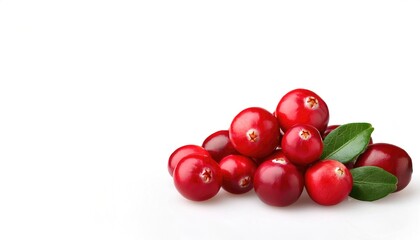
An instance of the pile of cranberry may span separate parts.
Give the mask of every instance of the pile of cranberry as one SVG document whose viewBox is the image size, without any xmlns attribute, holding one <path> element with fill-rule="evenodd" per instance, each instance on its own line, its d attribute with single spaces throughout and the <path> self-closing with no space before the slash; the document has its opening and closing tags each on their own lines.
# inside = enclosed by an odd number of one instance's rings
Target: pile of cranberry
<svg viewBox="0 0 420 240">
<path fill-rule="evenodd" d="M 289 92 L 281 98 L 274 114 L 262 108 L 254 107 L 245 109 L 235 116 L 228 130 L 217 131 L 206 138 L 201 146 L 195 145 L 185 145 L 175 150 L 169 158 L 168 169 L 176 188 L 183 197 L 195 201 L 203 201 L 211 198 L 217 194 L 221 187 L 228 192 L 235 194 L 242 194 L 254 189 L 258 197 L 266 204 L 276 206 L 287 206 L 297 201 L 305 187 L 311 199 L 322 205 L 335 205 L 347 198 L 352 189 L 353 179 L 349 169 L 362 166 L 376 166 L 382 168 L 398 178 L 397 192 L 407 186 L 411 179 L 412 167 L 411 159 L 404 150 L 394 145 L 382 143 L 369 144 L 365 152 L 358 157 L 356 161 L 345 165 L 333 159 L 326 159 L 320 160 L 324 148 L 323 139 L 339 125 L 328 126 L 329 118 L 329 111 L 325 102 L 314 92 L 304 89 L 296 89 Z"/>
</svg>

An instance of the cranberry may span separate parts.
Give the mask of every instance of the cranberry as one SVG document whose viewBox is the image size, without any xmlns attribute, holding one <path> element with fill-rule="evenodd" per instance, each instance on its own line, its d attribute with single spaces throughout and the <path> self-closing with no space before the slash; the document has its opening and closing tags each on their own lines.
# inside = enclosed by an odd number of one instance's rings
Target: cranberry
<svg viewBox="0 0 420 240">
<path fill-rule="evenodd" d="M 253 180 L 255 171 L 257 167 L 253 160 L 247 157 L 239 155 L 230 155 L 223 158 L 220 162 L 220 167 L 222 172 L 223 178 L 222 188 L 231 193 L 237 194 L 241 194 L 250 191 L 253 187 Z"/>
<path fill-rule="evenodd" d="M 282 139 L 281 146 L 284 153 L 291 162 L 298 165 L 307 165 L 314 162 L 319 159 L 322 154 L 323 148 L 323 143 L 320 134 L 317 129 L 309 125 L 302 124 L 298 124 L 289 129 L 284 135 Z"/>
<path fill-rule="evenodd" d="M 287 206 L 297 201 L 301 194 L 304 186 L 304 180 L 300 171 L 287 159 L 285 155 L 278 151 L 275 156 L 270 157 L 259 166 L 256 171 L 254 177 L 254 188 L 257 195 L 264 203 L 274 206 Z"/>
<path fill-rule="evenodd" d="M 240 112 L 233 120 L 230 126 L 229 132 L 230 140 L 237 151 L 243 155 L 250 157 L 257 158 L 265 157 L 275 150 L 279 144 L 280 132 L 277 120 L 272 114 L 263 108 L 255 107 L 251 107 Z"/>
<path fill-rule="evenodd" d="M 305 185 L 309 196 L 316 202 L 321 205 L 334 205 L 339 203 L 346 199 L 350 192 L 352 188 L 353 182 L 352 176 L 349 170 L 341 163 L 337 161 L 333 160 L 324 160 L 319 162 L 308 168 L 305 174 Z"/>
<path fill-rule="evenodd" d="M 280 124 L 281 129 L 285 132 L 290 128 L 296 124 L 308 124 L 313 126 L 319 130 L 320 134 L 324 132 L 328 124 L 329 118 L 329 111 L 327 106 L 325 102 L 315 93 L 309 90 L 303 89 L 296 89 L 289 92 L 281 98 L 277 106 L 276 111 L 276 115 Z"/>
<path fill-rule="evenodd" d="M 222 173 L 220 167 L 214 160 L 207 156 L 201 155 L 195 155 L 193 154 L 181 159 L 175 169 L 173 177 L 175 186 L 181 195 L 190 200 L 197 201 L 203 201 L 211 198 L 217 194 L 222 184 Z"/>
<path fill-rule="evenodd" d="M 369 146 L 364 153 L 360 155 L 355 164 L 355 167 L 368 166 L 376 166 L 382 168 L 392 174 L 396 176 L 398 180 L 396 192 L 405 188 L 410 182 L 413 170 L 412 161 L 410 157 L 406 151 L 399 147 L 391 144 L 383 143 L 377 143 Z"/>
<path fill-rule="evenodd" d="M 171 176 L 173 176 L 173 172 L 176 166 L 181 159 L 191 154 L 199 154 L 207 156 L 211 155 L 203 148 L 199 146 L 195 145 L 186 145 L 181 147 L 180 147 L 173 152 L 170 156 L 168 162 L 168 170 Z"/>
<path fill-rule="evenodd" d="M 239 154 L 235 149 L 230 141 L 229 136 L 229 131 L 227 130 L 222 130 L 214 133 L 207 137 L 204 141 L 202 145 L 202 147 L 208 151 L 211 156 L 215 161 L 220 162 L 221 159 L 229 155 L 234 154 Z"/>
<path fill-rule="evenodd" d="M 322 136 L 323 139 L 325 139 L 328 134 L 332 131 L 339 127 L 341 125 L 329 125 L 324 132 Z M 370 138 L 369 143 L 369 144 L 373 144 L 373 142 L 372 138 Z"/>
</svg>

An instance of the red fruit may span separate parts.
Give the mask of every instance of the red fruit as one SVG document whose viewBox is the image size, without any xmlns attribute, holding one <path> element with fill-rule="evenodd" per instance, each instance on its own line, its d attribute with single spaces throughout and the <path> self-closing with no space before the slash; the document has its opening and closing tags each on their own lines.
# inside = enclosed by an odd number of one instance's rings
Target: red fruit
<svg viewBox="0 0 420 240">
<path fill-rule="evenodd" d="M 281 146 L 282 150 L 286 156 L 292 163 L 305 166 L 318 160 L 322 154 L 323 148 L 323 142 L 321 137 L 317 129 L 309 125 L 299 124 L 289 129 L 284 135 L 282 139 Z"/>
<path fill-rule="evenodd" d="M 206 156 L 210 156 L 210 154 L 203 148 L 199 146 L 195 145 L 187 145 L 180 147 L 173 152 L 170 156 L 168 162 L 168 170 L 171 176 L 173 176 L 173 172 L 176 166 L 181 159 L 189 155 L 194 154 L 198 154 Z"/>
<path fill-rule="evenodd" d="M 391 144 L 383 143 L 378 143 L 369 145 L 365 152 L 359 156 L 355 164 L 355 167 L 368 166 L 376 166 L 382 168 L 390 173 L 394 175 L 398 178 L 397 188 L 396 191 L 399 191 L 405 188 L 409 184 L 413 170 L 412 161 L 410 157 L 406 151 L 399 147 Z"/>
<path fill-rule="evenodd" d="M 323 160 L 308 168 L 305 174 L 305 184 L 307 192 L 311 199 L 321 205 L 334 205 L 339 203 L 346 199 L 350 192 L 352 188 L 353 182 L 352 176 L 349 170 L 341 163 L 337 161 L 333 160 Z"/>
<path fill-rule="evenodd" d="M 214 133 L 207 137 L 204 141 L 202 145 L 202 147 L 208 151 L 211 156 L 216 162 L 220 162 L 221 159 L 229 155 L 234 154 L 239 154 L 234 147 L 230 141 L 229 136 L 229 131 L 227 130 L 222 130 Z"/>
<path fill-rule="evenodd" d="M 175 186 L 179 193 L 189 200 L 196 201 L 203 201 L 211 198 L 217 194 L 222 184 L 222 173 L 220 167 L 214 160 L 209 157 L 201 155 L 189 155 L 181 160 L 175 168 L 173 177 Z"/>
<path fill-rule="evenodd" d="M 325 139 L 328 134 L 332 131 L 339 127 L 341 125 L 331 125 L 327 127 L 322 136 L 323 139 Z M 369 144 L 373 144 L 373 141 L 371 137 L 369 143 Z"/>
<path fill-rule="evenodd" d="M 243 155 L 250 157 L 257 158 L 265 157 L 275 150 L 279 143 L 280 133 L 277 119 L 269 112 L 263 108 L 255 107 L 251 107 L 240 112 L 233 120 L 230 126 L 229 133 L 230 140 L 237 151 Z"/>
<path fill-rule="evenodd" d="M 259 166 L 256 171 L 254 177 L 254 188 L 257 195 L 264 203 L 274 206 L 287 206 L 297 201 L 303 191 L 304 181 L 303 177 L 300 171 L 280 152 L 275 156 L 270 157 Z"/>
<path fill-rule="evenodd" d="M 220 162 L 220 167 L 222 172 L 223 178 L 222 188 L 231 193 L 238 194 L 246 193 L 253 188 L 253 184 L 254 174 L 257 167 L 254 161 L 244 156 L 238 155 L 230 155 L 223 158 Z"/>
<path fill-rule="evenodd" d="M 309 90 L 303 89 L 296 89 L 289 92 L 281 98 L 277 106 L 276 113 L 281 129 L 285 132 L 289 129 L 296 124 L 306 124 L 311 125 L 318 129 L 320 133 L 324 132 L 328 124 L 329 118 L 329 111 L 327 106 L 325 102 L 315 93 Z"/>
</svg>

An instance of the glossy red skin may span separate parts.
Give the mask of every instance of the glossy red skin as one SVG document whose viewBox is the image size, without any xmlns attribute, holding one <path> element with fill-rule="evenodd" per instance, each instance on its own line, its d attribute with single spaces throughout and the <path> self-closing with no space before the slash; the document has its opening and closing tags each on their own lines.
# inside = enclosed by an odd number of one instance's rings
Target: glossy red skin
<svg viewBox="0 0 420 240">
<path fill-rule="evenodd" d="M 215 196 L 218 192 L 222 184 L 222 173 L 220 167 L 214 160 L 209 157 L 201 155 L 190 155 L 182 159 L 175 168 L 173 178 L 175 186 L 179 193 L 186 198 L 193 201 L 202 201 L 207 200 Z M 207 183 L 204 179 L 204 171 L 209 177 Z"/>
<path fill-rule="evenodd" d="M 341 163 L 337 161 L 333 160 L 324 160 L 319 162 L 308 168 L 305 174 L 305 186 L 309 196 L 314 201 L 321 205 L 329 206 L 331 205 L 335 205 L 345 200 L 351 191 L 353 183 L 353 179 L 351 174 L 349 170 Z M 339 169 L 338 168 L 342 170 L 341 174 L 335 169 Z"/>
<path fill-rule="evenodd" d="M 285 132 L 289 129 L 296 124 L 306 124 L 311 125 L 318 129 L 319 133 L 323 133 L 327 127 L 329 120 L 329 110 L 325 102 L 315 93 L 309 90 L 305 89 L 296 89 L 289 92 L 281 98 L 277 106 L 275 115 L 277 116 L 281 129 Z M 313 97 L 318 100 L 318 108 L 315 109 L 308 106 L 305 102 L 307 97 Z"/>
<path fill-rule="evenodd" d="M 332 131 L 339 127 L 341 125 L 331 125 L 327 127 L 322 136 L 323 139 L 325 139 L 328 134 Z M 373 141 L 371 137 L 369 143 L 369 144 L 373 144 Z"/>
<path fill-rule="evenodd" d="M 254 158 L 261 158 L 266 156 L 273 152 L 279 144 L 280 136 L 280 129 L 276 118 L 269 112 L 262 108 L 256 107 L 253 107 L 242 110 L 233 120 L 229 129 L 229 136 L 232 143 L 236 150 L 243 155 Z"/>
<path fill-rule="evenodd" d="M 286 156 L 293 164 L 305 166 L 314 162 L 318 160 L 322 154 L 323 148 L 323 142 L 320 134 L 317 129 L 309 125 L 299 124 L 289 129 L 284 135 L 282 139 L 281 146 L 282 150 Z M 301 131 L 307 131 L 311 136 L 307 139 L 303 139 L 301 136 Z"/>
<path fill-rule="evenodd" d="M 290 163 L 284 155 L 277 155 L 277 159 L 264 161 L 257 169 L 254 176 L 254 188 L 257 195 L 264 203 L 274 206 L 281 206 L 281 207 L 290 205 L 297 201 L 303 191 L 304 181 L 302 174 L 294 165 Z M 284 160 L 279 161 L 280 159 Z"/>
<path fill-rule="evenodd" d="M 411 158 L 406 151 L 399 147 L 391 144 L 383 143 L 377 143 L 369 146 L 364 153 L 360 155 L 356 162 L 354 167 L 369 166 L 376 166 L 382 168 L 390 173 L 394 175 L 398 178 L 397 188 L 396 191 L 399 191 L 403 189 L 408 185 L 411 180 L 413 170 Z"/>
<path fill-rule="evenodd" d="M 184 145 L 175 150 L 170 156 L 168 160 L 168 171 L 171 176 L 173 176 L 173 172 L 176 166 L 181 159 L 189 155 L 194 154 L 198 154 L 206 156 L 210 156 L 210 153 L 202 147 L 197 145 Z"/>
<path fill-rule="evenodd" d="M 222 158 L 232 154 L 239 154 L 234 147 L 231 142 L 229 138 L 229 131 L 227 130 L 221 130 L 212 134 L 205 139 L 202 145 L 202 147 L 208 151 L 211 156 L 216 162 L 220 162 Z"/>
<path fill-rule="evenodd" d="M 230 155 L 225 157 L 221 160 L 219 164 L 222 172 L 223 178 L 222 188 L 227 191 L 234 194 L 240 194 L 245 193 L 249 191 L 253 188 L 253 184 L 254 174 L 257 168 L 257 167 L 254 161 L 247 157 L 239 155 Z"/>
</svg>

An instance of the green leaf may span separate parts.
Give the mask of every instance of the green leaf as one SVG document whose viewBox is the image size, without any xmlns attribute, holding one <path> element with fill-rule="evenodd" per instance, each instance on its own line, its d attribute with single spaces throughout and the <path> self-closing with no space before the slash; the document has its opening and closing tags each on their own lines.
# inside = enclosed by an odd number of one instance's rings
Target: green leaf
<svg viewBox="0 0 420 240">
<path fill-rule="evenodd" d="M 331 159 L 339 161 L 343 163 L 347 163 L 353 160 L 365 150 L 369 143 L 370 137 L 374 129 L 371 124 L 367 123 L 351 123 L 342 125 L 331 132 L 324 140 L 324 147 L 321 159 Z"/>
<path fill-rule="evenodd" d="M 350 170 L 353 178 L 353 187 L 350 196 L 356 199 L 364 201 L 374 201 L 382 198 L 393 192 L 397 189 L 397 184 L 398 180 L 397 177 L 381 168 L 373 166 L 366 166 L 355 168 Z"/>
</svg>

